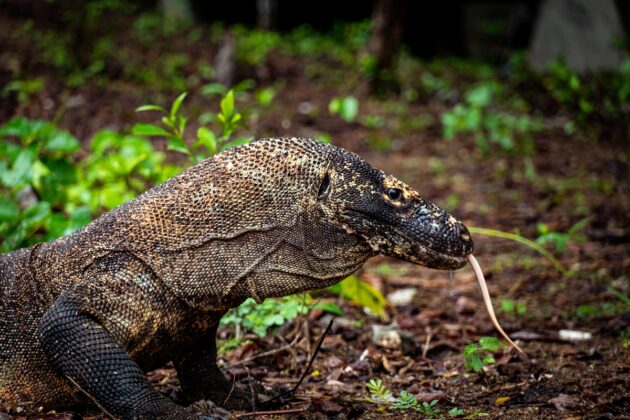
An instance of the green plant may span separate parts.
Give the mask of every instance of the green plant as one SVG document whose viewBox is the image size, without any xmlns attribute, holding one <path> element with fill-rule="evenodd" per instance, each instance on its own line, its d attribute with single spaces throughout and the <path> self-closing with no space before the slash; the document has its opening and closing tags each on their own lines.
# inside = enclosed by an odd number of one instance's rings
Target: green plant
<svg viewBox="0 0 630 420">
<path fill-rule="evenodd" d="M 92 138 L 88 157 L 79 158 L 79 141 L 69 133 L 56 128 L 53 123 L 17 117 L 0 128 L 0 191 L 2 195 L 0 202 L 0 250 L 7 251 L 53 239 L 73 231 L 85 225 L 96 215 L 134 197 L 148 188 L 178 173 L 182 168 L 164 164 L 164 155 L 155 151 L 149 140 L 135 136 L 124 135 L 108 130 L 99 131 Z"/>
<path fill-rule="evenodd" d="M 441 119 L 445 139 L 453 139 L 458 133 L 469 133 L 473 135 L 478 149 L 485 153 L 489 153 L 491 144 L 497 144 L 504 152 L 519 152 L 527 155 L 532 153 L 534 148 L 532 134 L 541 130 L 541 125 L 539 121 L 526 115 L 517 115 L 492 110 L 492 106 L 502 91 L 497 82 L 484 82 L 473 87 L 464 94 L 464 103 L 458 104 L 449 111 L 443 113 Z"/>
<path fill-rule="evenodd" d="M 472 233 L 507 239 L 520 243 L 540 253 L 552 263 L 556 269 L 566 276 L 571 276 L 572 272 L 566 269 L 558 259 L 554 257 L 551 253 L 538 244 L 520 235 L 512 233 L 491 229 L 471 226 L 467 229 Z"/>
<path fill-rule="evenodd" d="M 591 318 L 609 318 L 630 313 L 630 297 L 626 294 L 617 290 L 610 286 L 607 290 L 607 294 L 611 296 L 612 298 L 594 305 L 587 305 L 589 304 L 579 305 L 575 310 L 575 316 L 580 319 Z"/>
<path fill-rule="evenodd" d="M 417 411 L 419 412 L 428 418 L 436 418 L 440 416 L 441 410 L 436 407 L 438 400 L 433 400 L 430 402 L 424 402 L 420 405 L 417 406 Z M 415 402 L 415 396 L 414 399 Z"/>
<path fill-rule="evenodd" d="M 329 104 L 329 110 L 332 114 L 336 114 L 338 115 L 347 122 L 350 123 L 354 121 L 358 114 L 359 108 L 359 101 L 355 97 L 351 96 L 344 97 L 333 98 Z"/>
<path fill-rule="evenodd" d="M 516 315 L 524 315 L 527 310 L 526 304 L 522 302 L 517 301 L 510 299 L 500 299 L 500 309 L 505 313 L 513 317 Z"/>
<path fill-rule="evenodd" d="M 427 418 L 442 418 L 442 411 L 438 406 L 438 400 L 433 400 L 430 402 L 425 402 L 419 403 L 414 395 L 404 390 L 401 391 L 398 397 L 394 397 L 393 392 L 384 386 L 381 379 L 370 379 L 366 386 L 368 393 L 366 400 L 372 403 L 381 405 L 392 410 L 414 411 L 423 415 Z M 455 417 L 463 414 L 465 410 L 455 408 L 448 411 L 449 417 Z"/>
<path fill-rule="evenodd" d="M 557 252 L 561 254 L 565 251 L 568 243 L 573 242 L 577 243 L 584 242 L 587 238 L 579 232 L 586 227 L 591 222 L 591 217 L 587 217 L 574 224 L 574 225 L 565 232 L 558 232 L 550 231 L 548 226 L 546 224 L 538 223 L 537 228 L 539 235 L 535 242 L 542 245 L 552 243 L 555 247 Z"/>
<path fill-rule="evenodd" d="M 280 326 L 299 315 L 305 314 L 309 311 L 311 299 L 309 295 L 293 295 L 275 299 L 267 299 L 258 305 L 253 299 L 249 298 L 238 307 L 230 310 L 221 320 L 221 325 L 228 328 L 239 325 L 247 331 L 250 331 L 262 337 L 266 336 L 270 328 Z"/>
<path fill-rule="evenodd" d="M 32 96 L 40 92 L 44 87 L 44 82 L 42 78 L 32 78 L 34 79 L 22 80 L 14 80 L 6 84 L 2 91 L 2 95 L 4 98 L 8 97 L 11 93 L 15 92 L 17 96 L 18 102 L 25 102 L 29 100 Z"/>
<path fill-rule="evenodd" d="M 382 383 L 382 379 L 370 379 L 366 386 L 370 394 L 365 398 L 370 402 L 378 404 L 391 404 L 395 399 L 391 391 L 386 387 Z"/>
<path fill-rule="evenodd" d="M 78 164 L 78 175 L 76 183 L 68 187 L 68 194 L 69 206 L 77 204 L 86 205 L 94 214 L 98 214 L 105 210 L 109 210 L 133 198 L 147 189 L 164 181 L 180 172 L 184 167 L 165 164 L 165 154 L 157 151 L 148 139 L 134 135 L 123 134 L 110 130 L 101 130 L 94 135 L 90 142 L 89 155 Z"/>
<path fill-rule="evenodd" d="M 53 124 L 38 120 L 29 120 L 20 116 L 8 122 L 0 128 L 0 217 L 0 252 L 5 252 L 64 234 L 82 225 L 85 219 L 84 210 L 78 210 L 72 214 L 67 214 L 64 209 L 67 200 L 66 187 L 76 181 L 77 174 L 72 162 L 72 156 L 79 148 L 79 142 L 68 132 L 57 129 Z"/>
<path fill-rule="evenodd" d="M 132 129 L 134 135 L 166 137 L 168 144 L 168 149 L 185 154 L 192 163 L 196 163 L 219 152 L 238 145 L 245 144 L 253 139 L 249 137 L 231 139 L 233 132 L 241 124 L 242 116 L 235 108 L 234 90 L 229 90 L 221 100 L 220 107 L 221 111 L 216 116 L 216 120 L 220 122 L 223 130 L 222 134 L 218 136 L 210 128 L 203 126 L 197 130 L 197 138 L 190 147 L 185 138 L 185 132 L 188 118 L 180 114 L 181 105 L 186 97 L 186 93 L 180 94 L 174 101 L 169 110 L 161 106 L 149 104 L 138 107 L 136 111 L 140 112 L 149 111 L 157 111 L 163 115 L 161 119 L 162 126 L 154 124 L 135 124 Z"/>
<path fill-rule="evenodd" d="M 411 394 L 404 390 L 402 390 L 399 395 L 390 405 L 390 409 L 408 410 L 410 409 L 419 411 L 421 410 L 417 410 L 419 406 L 418 402 L 413 394 Z M 438 400 L 434 400 L 436 404 Z"/>
<path fill-rule="evenodd" d="M 482 372 L 484 367 L 495 362 L 494 358 L 490 353 L 497 351 L 500 345 L 499 340 L 493 337 L 483 337 L 479 339 L 478 343 L 470 343 L 466 345 L 463 351 L 464 365 L 466 371 L 472 371 L 478 373 Z"/>
<path fill-rule="evenodd" d="M 456 417 L 464 415 L 465 412 L 464 409 L 457 407 L 455 407 L 451 409 L 447 413 L 449 417 Z"/>
</svg>

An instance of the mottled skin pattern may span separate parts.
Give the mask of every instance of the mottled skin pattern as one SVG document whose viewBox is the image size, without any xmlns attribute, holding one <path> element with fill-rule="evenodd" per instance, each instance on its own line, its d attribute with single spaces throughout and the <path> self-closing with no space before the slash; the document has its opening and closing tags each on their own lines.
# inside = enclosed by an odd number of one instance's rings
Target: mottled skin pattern
<svg viewBox="0 0 630 420">
<path fill-rule="evenodd" d="M 0 256 L 0 406 L 28 402 L 50 409 L 62 409 L 91 401 L 118 418 L 189 418 L 215 410 L 211 403 L 197 403 L 185 408 L 154 391 L 143 373 L 173 360 L 187 401 L 210 400 L 227 407 L 239 407 L 243 394 L 235 391 L 226 402 L 231 387 L 216 366 L 215 327 L 223 314 L 250 296 L 257 300 L 326 287 L 357 270 L 368 258 L 379 253 L 440 269 L 457 269 L 466 263 L 465 256 L 472 251 L 472 242 L 466 228 L 443 210 L 422 199 L 416 191 L 343 149 L 308 139 L 264 139 L 230 150 L 205 161 L 97 219 L 83 229 L 57 240 Z"/>
</svg>

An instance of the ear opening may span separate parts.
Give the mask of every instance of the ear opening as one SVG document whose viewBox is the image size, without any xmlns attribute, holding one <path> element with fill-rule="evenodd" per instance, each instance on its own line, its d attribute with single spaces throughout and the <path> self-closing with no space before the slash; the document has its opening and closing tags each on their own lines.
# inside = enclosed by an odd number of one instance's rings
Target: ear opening
<svg viewBox="0 0 630 420">
<path fill-rule="evenodd" d="M 318 193 L 318 198 L 321 198 L 328 194 L 330 187 L 330 177 L 328 173 L 327 172 L 322 180 Z"/>
</svg>

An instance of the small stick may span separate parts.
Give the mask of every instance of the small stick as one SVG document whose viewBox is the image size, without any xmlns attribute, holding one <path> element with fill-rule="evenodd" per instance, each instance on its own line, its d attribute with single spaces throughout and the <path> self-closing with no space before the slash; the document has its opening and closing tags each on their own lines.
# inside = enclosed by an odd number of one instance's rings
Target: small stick
<svg viewBox="0 0 630 420">
<path fill-rule="evenodd" d="M 494 311 L 484 275 L 475 257 L 470 253 L 467 258 L 472 267 L 478 281 L 486 308 L 489 316 L 495 328 L 510 344 L 522 354 L 526 356 L 525 352 L 516 344 L 509 337 L 504 331 L 500 325 L 497 319 Z"/>
<path fill-rule="evenodd" d="M 284 346 L 261 353 L 255 355 L 245 359 L 229 364 L 227 368 L 238 366 L 249 362 L 258 358 L 273 355 L 293 347 L 300 337 L 298 334 L 289 344 Z"/>
<path fill-rule="evenodd" d="M 85 390 L 72 378 L 66 375 L 64 375 L 65 377 L 93 402 L 98 408 L 102 410 L 103 413 L 115 420 L 120 419 L 118 418 L 113 415 L 107 410 L 89 393 Z"/>
<path fill-rule="evenodd" d="M 430 343 L 432 338 L 432 335 L 430 331 L 427 334 L 427 335 L 424 346 L 422 352 L 422 358 L 426 358 L 429 348 Z"/>
<path fill-rule="evenodd" d="M 275 396 L 271 399 L 258 405 L 265 405 L 277 400 L 287 395 L 291 395 L 292 398 L 306 376 L 310 370 L 311 366 L 319 351 L 325 337 L 329 333 L 331 329 L 336 316 L 334 314 L 327 327 L 318 340 L 313 353 L 306 368 L 303 373 L 300 379 L 293 389 L 281 393 Z"/>
<path fill-rule="evenodd" d="M 235 415 L 236 418 L 251 417 L 266 415 L 283 415 L 287 414 L 300 413 L 305 411 L 305 408 L 299 408 L 295 409 L 276 410 L 268 411 L 256 411 L 245 413 Z"/>
<path fill-rule="evenodd" d="M 314 351 L 304 372 L 300 379 L 291 392 L 293 396 L 303 381 L 311 367 L 313 362 L 319 351 L 325 337 L 330 331 L 332 327 L 334 321 L 336 317 L 334 314 L 325 330 L 320 337 L 315 347 Z"/>
</svg>

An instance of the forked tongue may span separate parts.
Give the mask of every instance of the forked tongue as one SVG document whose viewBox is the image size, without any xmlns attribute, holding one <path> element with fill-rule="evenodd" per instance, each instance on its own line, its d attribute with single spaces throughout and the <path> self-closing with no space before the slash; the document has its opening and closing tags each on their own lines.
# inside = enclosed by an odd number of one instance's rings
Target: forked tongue
<svg viewBox="0 0 630 420">
<path fill-rule="evenodd" d="M 516 344 L 511 339 L 504 331 L 500 325 L 496 317 L 484 276 L 479 264 L 476 259 L 471 253 L 466 257 L 472 267 L 480 287 L 485 305 L 489 316 L 495 328 L 510 344 L 514 348 L 524 355 L 526 355 L 524 351 Z"/>
</svg>

